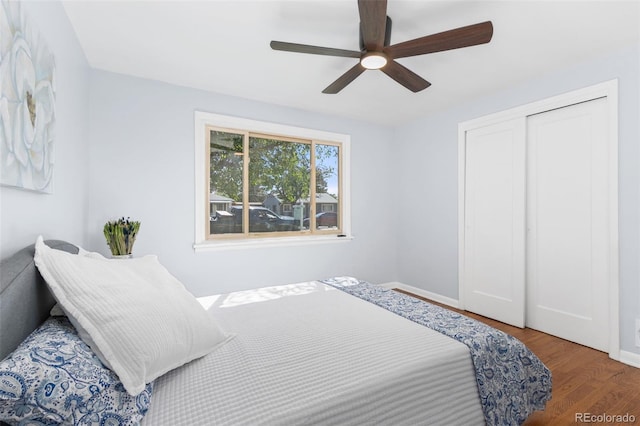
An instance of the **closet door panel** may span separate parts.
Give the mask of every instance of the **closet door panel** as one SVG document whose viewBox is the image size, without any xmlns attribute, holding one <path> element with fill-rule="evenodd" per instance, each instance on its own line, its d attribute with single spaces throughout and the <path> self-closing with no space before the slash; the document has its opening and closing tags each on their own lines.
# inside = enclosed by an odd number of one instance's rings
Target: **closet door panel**
<svg viewBox="0 0 640 426">
<path fill-rule="evenodd" d="M 520 327 L 524 327 L 525 243 L 524 239 L 525 195 L 525 139 L 524 118 L 468 131 L 466 137 L 465 154 L 464 263 L 463 273 L 465 309 Z"/>
<path fill-rule="evenodd" d="M 592 347 L 603 350 L 608 349 L 608 229 L 607 166 L 606 99 L 598 99 L 528 117 L 527 156 L 528 160 L 527 193 L 528 236 L 527 241 L 527 326 Z"/>
</svg>

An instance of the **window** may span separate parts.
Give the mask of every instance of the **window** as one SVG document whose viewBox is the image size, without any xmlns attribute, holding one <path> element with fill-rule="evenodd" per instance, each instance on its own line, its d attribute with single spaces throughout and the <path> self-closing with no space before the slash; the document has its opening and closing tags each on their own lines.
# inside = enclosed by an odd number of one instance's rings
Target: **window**
<svg viewBox="0 0 640 426">
<path fill-rule="evenodd" d="M 251 241 L 252 245 L 267 241 L 317 241 L 349 236 L 348 164 L 349 136 L 205 113 L 196 113 L 196 232 L 195 249 Z"/>
</svg>

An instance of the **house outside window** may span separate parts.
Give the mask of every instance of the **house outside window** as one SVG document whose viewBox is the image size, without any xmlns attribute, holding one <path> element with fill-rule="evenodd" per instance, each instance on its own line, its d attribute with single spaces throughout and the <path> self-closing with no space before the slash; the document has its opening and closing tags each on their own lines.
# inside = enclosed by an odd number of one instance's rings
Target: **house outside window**
<svg viewBox="0 0 640 426">
<path fill-rule="evenodd" d="M 203 162 L 196 165 L 200 182 L 196 182 L 197 194 L 209 193 L 207 214 L 199 216 L 196 226 L 196 247 L 210 243 L 265 238 L 313 239 L 323 236 L 345 236 L 350 226 L 348 218 L 348 176 L 345 165 L 349 147 L 349 136 L 203 113 L 196 113 L 196 148 L 202 151 L 195 157 Z M 196 207 L 202 203 L 198 199 Z"/>
<path fill-rule="evenodd" d="M 216 215 L 216 212 L 229 211 L 231 206 L 233 202 L 233 199 L 219 195 L 214 192 L 212 192 L 209 197 L 210 205 L 210 216 L 213 217 Z"/>
</svg>

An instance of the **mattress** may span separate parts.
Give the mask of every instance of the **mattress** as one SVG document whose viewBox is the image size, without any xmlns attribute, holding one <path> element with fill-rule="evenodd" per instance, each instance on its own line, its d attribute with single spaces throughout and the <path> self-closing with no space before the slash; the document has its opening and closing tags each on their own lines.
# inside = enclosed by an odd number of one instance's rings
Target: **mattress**
<svg viewBox="0 0 640 426">
<path fill-rule="evenodd" d="M 428 328 L 319 282 L 310 282 L 201 298 L 201 302 L 225 330 L 235 337 L 212 353 L 172 371 L 156 380 L 151 406 L 141 425 L 351 425 L 361 424 L 418 425 L 485 424 L 469 349 L 465 345 Z"/>
</svg>

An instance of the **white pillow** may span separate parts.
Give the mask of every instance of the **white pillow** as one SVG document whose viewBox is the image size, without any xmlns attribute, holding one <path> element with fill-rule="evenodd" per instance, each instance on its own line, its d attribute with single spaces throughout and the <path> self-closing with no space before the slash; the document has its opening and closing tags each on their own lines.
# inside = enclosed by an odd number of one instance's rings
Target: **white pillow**
<svg viewBox="0 0 640 426">
<path fill-rule="evenodd" d="M 63 308 L 57 303 L 50 309 L 50 316 L 56 317 L 57 316 L 67 316 L 66 312 L 64 312 Z M 90 252 L 78 246 L 78 251 L 77 255 L 82 256 L 93 256 L 101 258 L 106 259 L 105 257 L 98 253 Z M 87 338 L 90 339 L 86 331 L 79 329 L 79 324 L 73 324 L 77 331 L 84 334 L 82 338 L 86 344 L 87 342 Z M 104 365 L 104 360 L 102 360 L 102 361 Z"/>
<path fill-rule="evenodd" d="M 181 283 L 160 264 L 154 255 L 125 260 L 114 260 L 90 256 L 79 256 L 49 248 L 39 236 L 36 243 L 35 263 L 56 299 L 72 322 L 78 324 L 91 338 L 87 343 L 107 366 L 111 367 L 130 394 L 135 395 L 143 391 L 148 383 L 169 371 L 197 358 L 205 355 L 224 343 L 229 338 L 217 325 L 214 319 L 184 287 Z"/>
<path fill-rule="evenodd" d="M 98 357 L 104 366 L 113 371 L 114 369 L 101 351 L 88 332 L 78 321 L 73 315 L 68 314 L 60 304 L 56 303 L 50 311 L 50 316 L 66 316 L 70 321 L 76 330 L 79 336 L 92 350 Z M 78 246 L 78 251 L 77 255 L 80 256 L 93 257 L 91 258 L 106 260 L 106 258 L 99 253 L 88 251 Z"/>
</svg>

